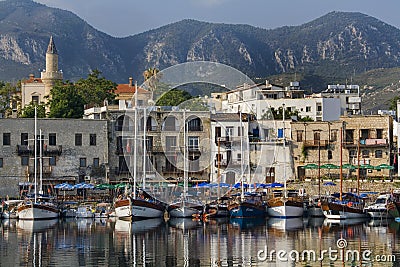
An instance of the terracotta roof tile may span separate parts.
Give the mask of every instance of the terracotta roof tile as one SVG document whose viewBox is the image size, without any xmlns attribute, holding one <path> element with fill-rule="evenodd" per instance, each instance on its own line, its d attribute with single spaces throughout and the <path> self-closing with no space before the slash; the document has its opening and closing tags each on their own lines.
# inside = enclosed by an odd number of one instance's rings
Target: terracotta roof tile
<svg viewBox="0 0 400 267">
<path fill-rule="evenodd" d="M 134 86 L 130 86 L 130 84 L 119 84 L 118 83 L 117 88 L 115 91 L 116 94 L 129 93 L 135 94 L 135 88 Z M 150 92 L 142 88 L 138 87 L 138 91 L 140 95 L 141 92 L 142 94 L 145 93 L 149 94 Z"/>
</svg>

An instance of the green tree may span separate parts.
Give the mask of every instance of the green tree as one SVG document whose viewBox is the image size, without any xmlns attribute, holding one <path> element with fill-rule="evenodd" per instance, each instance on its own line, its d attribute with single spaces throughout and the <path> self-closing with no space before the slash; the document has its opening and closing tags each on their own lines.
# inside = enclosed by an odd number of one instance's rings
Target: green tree
<svg viewBox="0 0 400 267">
<path fill-rule="evenodd" d="M 51 99 L 49 99 L 49 103 L 50 111 L 47 117 L 54 118 L 82 118 L 84 111 L 84 107 L 85 101 L 81 95 L 77 90 L 75 85 L 68 81 L 64 82 L 66 83 L 58 82 L 51 90 Z"/>
<path fill-rule="evenodd" d="M 31 104 L 25 106 L 22 110 L 21 118 L 34 118 L 35 114 L 35 107 L 37 107 L 37 117 L 40 118 L 45 118 L 46 116 L 46 105 L 43 103 L 38 104 L 34 102 L 29 103 Z"/>
<path fill-rule="evenodd" d="M 110 101 L 110 102 L 114 100 L 116 96 L 115 92 L 117 84 L 109 80 L 108 80 L 101 76 L 101 72 L 96 69 L 89 74 L 87 79 L 79 79 L 75 84 L 76 89 L 81 96 L 85 104 L 96 106 L 102 106 L 105 100 Z"/>
<path fill-rule="evenodd" d="M 159 106 L 177 106 L 182 103 L 190 99 L 192 99 L 192 97 L 188 92 L 176 89 L 169 90 L 171 91 L 166 92 L 157 100 L 156 105 Z"/>
<path fill-rule="evenodd" d="M 392 110 L 393 110 L 397 112 L 397 101 L 400 100 L 400 97 L 398 96 L 396 96 L 390 100 L 390 104 L 389 109 Z"/>
<path fill-rule="evenodd" d="M 11 84 L 12 83 L 5 83 L 1 81 L 0 82 L 0 113 L 4 115 L 6 117 L 10 115 L 12 111 L 12 106 L 10 106 L 14 103 L 16 104 L 19 99 L 20 99 L 18 95 L 16 94 L 17 92 L 17 88 L 16 86 Z"/>
</svg>

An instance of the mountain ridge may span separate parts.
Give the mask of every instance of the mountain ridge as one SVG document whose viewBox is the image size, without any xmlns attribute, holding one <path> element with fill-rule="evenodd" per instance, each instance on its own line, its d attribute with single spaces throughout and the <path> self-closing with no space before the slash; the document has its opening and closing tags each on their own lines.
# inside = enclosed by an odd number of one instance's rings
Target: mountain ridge
<svg viewBox="0 0 400 267">
<path fill-rule="evenodd" d="M 0 80 L 18 80 L 27 77 L 30 72 L 39 75 L 45 64 L 45 53 L 50 35 L 53 35 L 59 54 L 59 64 L 65 79 L 74 80 L 84 77 L 93 69 L 99 69 L 105 77 L 119 83 L 126 83 L 129 77 L 133 77 L 141 83 L 143 70 L 152 67 L 163 69 L 179 63 L 199 60 L 216 61 L 238 69 L 253 78 L 292 73 L 297 73 L 304 78 L 303 86 L 311 88 L 315 91 L 323 90 L 330 83 L 343 83 L 352 76 L 374 69 L 400 67 L 400 30 L 375 18 L 359 12 L 330 12 L 323 16 L 297 26 L 285 26 L 273 29 L 265 29 L 244 24 L 215 23 L 186 19 L 133 35 L 125 37 L 114 37 L 96 29 L 70 11 L 50 7 L 28 0 L 0 0 Z"/>
</svg>

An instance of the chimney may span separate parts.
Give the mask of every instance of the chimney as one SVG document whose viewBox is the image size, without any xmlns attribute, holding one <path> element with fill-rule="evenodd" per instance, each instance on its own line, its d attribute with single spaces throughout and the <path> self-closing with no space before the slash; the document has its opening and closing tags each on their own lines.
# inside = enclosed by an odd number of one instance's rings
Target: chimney
<svg viewBox="0 0 400 267">
<path fill-rule="evenodd" d="M 132 77 L 129 77 L 129 87 L 132 87 L 133 79 Z"/>
</svg>

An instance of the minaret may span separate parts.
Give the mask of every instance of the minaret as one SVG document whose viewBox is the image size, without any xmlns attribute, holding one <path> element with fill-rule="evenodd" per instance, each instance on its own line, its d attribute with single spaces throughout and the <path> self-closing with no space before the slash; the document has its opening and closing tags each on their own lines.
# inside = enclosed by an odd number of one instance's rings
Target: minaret
<svg viewBox="0 0 400 267">
<path fill-rule="evenodd" d="M 45 70 L 41 72 L 41 79 L 45 86 L 45 95 L 49 95 L 50 97 L 50 91 L 54 85 L 54 83 L 58 80 L 62 80 L 63 78 L 62 72 L 58 70 L 58 55 L 56 47 L 53 40 L 53 38 L 51 35 L 48 47 L 46 53 L 46 68 Z"/>
</svg>

